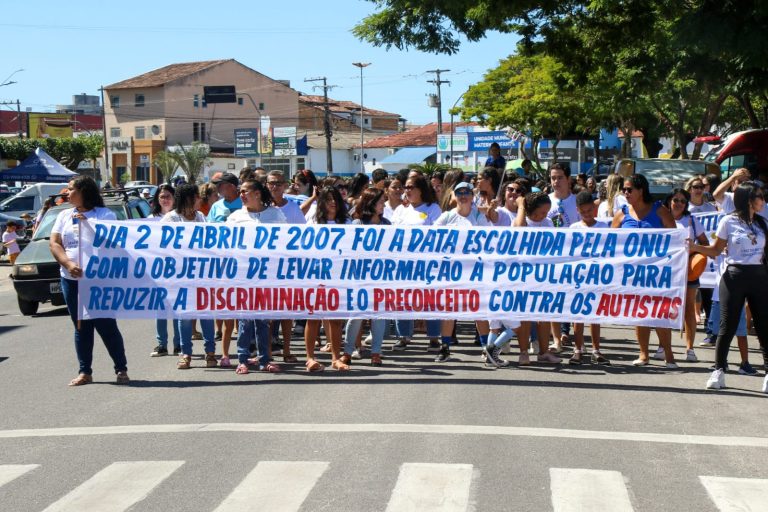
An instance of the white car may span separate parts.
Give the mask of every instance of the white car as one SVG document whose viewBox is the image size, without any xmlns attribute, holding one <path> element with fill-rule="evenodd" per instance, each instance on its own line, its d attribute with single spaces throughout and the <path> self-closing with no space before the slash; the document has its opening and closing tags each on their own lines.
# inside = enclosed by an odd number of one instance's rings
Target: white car
<svg viewBox="0 0 768 512">
<path fill-rule="evenodd" d="M 125 183 L 124 188 L 128 188 L 143 187 L 149 186 L 151 184 L 147 181 L 140 180 L 137 180 L 133 181 L 129 181 Z"/>
</svg>

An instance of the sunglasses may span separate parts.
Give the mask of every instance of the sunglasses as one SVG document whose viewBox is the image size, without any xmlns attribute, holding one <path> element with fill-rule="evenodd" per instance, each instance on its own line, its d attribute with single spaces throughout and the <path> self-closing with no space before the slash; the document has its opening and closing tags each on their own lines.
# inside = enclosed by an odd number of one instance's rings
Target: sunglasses
<svg viewBox="0 0 768 512">
<path fill-rule="evenodd" d="M 407 185 L 402 188 L 405 190 L 411 190 L 415 188 L 417 188 L 412 185 Z"/>
<path fill-rule="evenodd" d="M 694 185 L 690 187 L 692 188 L 690 189 L 701 190 L 702 190 L 706 187 L 703 185 Z"/>
<path fill-rule="evenodd" d="M 270 182 L 267 182 L 267 185 L 270 186 L 280 186 L 285 184 L 285 182 L 281 181 L 274 181 Z"/>
<path fill-rule="evenodd" d="M 348 188 L 348 186 L 346 185 L 337 185 L 333 188 L 336 188 L 338 190 L 347 190 Z"/>
<path fill-rule="evenodd" d="M 674 198 L 672 199 L 672 203 L 679 204 L 687 204 L 688 202 L 686 199 Z"/>
<path fill-rule="evenodd" d="M 470 190 L 466 189 L 461 189 L 453 193 L 457 196 L 468 196 L 472 195 L 472 192 Z"/>
<path fill-rule="evenodd" d="M 631 193 L 634 189 L 635 188 L 629 187 L 625 187 L 621 189 L 624 194 L 628 194 Z"/>
<path fill-rule="evenodd" d="M 510 187 L 506 189 L 507 191 L 508 192 L 516 194 L 520 194 L 521 193 L 521 189 L 519 188 L 512 188 Z"/>
</svg>

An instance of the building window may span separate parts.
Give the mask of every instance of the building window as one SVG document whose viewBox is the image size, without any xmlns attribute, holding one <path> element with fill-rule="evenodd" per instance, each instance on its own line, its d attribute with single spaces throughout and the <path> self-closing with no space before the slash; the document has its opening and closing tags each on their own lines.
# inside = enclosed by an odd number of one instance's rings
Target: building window
<svg viewBox="0 0 768 512">
<path fill-rule="evenodd" d="M 136 94 L 135 97 L 135 107 L 144 107 L 145 103 L 145 96 L 142 94 Z"/>
<path fill-rule="evenodd" d="M 237 103 L 240 107 L 241 106 L 245 103 L 243 103 L 243 99 L 242 97 L 238 97 L 237 99 Z"/>
<path fill-rule="evenodd" d="M 206 127 L 206 123 L 200 123 L 200 141 L 202 142 L 206 142 L 207 138 Z"/>
<path fill-rule="evenodd" d="M 369 124 L 369 120 L 368 118 L 364 118 L 364 124 L 367 125 Z"/>
<path fill-rule="evenodd" d="M 120 96 L 115 95 L 110 97 L 110 102 L 112 109 L 118 109 L 120 106 Z"/>
<path fill-rule="evenodd" d="M 146 137 L 146 131 L 144 126 L 136 126 L 135 129 L 135 138 L 138 139 L 145 139 Z"/>
<path fill-rule="evenodd" d="M 261 111 L 265 110 L 265 104 L 261 102 L 258 105 L 258 109 Z"/>
<path fill-rule="evenodd" d="M 205 96 L 203 96 L 202 99 L 201 104 L 202 102 L 202 108 L 207 108 L 207 102 L 205 98 Z"/>
<path fill-rule="evenodd" d="M 198 94 L 194 94 L 193 97 L 193 108 L 198 108 L 199 106 L 199 96 Z"/>
<path fill-rule="evenodd" d="M 193 131 L 192 140 L 195 141 L 199 141 L 200 139 L 199 123 L 195 122 L 193 122 Z"/>
<path fill-rule="evenodd" d="M 113 138 L 121 137 L 121 128 L 119 127 L 113 127 L 111 128 L 110 129 L 110 137 Z"/>
</svg>

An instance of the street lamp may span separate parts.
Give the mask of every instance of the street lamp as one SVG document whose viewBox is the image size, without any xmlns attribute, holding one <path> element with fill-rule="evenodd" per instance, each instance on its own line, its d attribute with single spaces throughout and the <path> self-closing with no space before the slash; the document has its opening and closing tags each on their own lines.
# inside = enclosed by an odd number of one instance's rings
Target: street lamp
<svg viewBox="0 0 768 512">
<path fill-rule="evenodd" d="M 360 127 L 361 129 L 360 134 L 361 138 L 360 143 L 361 143 L 360 154 L 360 164 L 361 172 L 365 173 L 363 160 L 364 132 L 363 127 L 364 123 L 363 100 L 363 69 L 372 63 L 357 62 L 351 63 L 360 69 Z"/>
<path fill-rule="evenodd" d="M 0 87 L 10 85 L 18 83 L 14 81 L 10 81 L 10 80 L 16 73 L 24 71 L 24 69 L 20 68 L 12 73 L 4 80 L 0 83 Z"/>
</svg>

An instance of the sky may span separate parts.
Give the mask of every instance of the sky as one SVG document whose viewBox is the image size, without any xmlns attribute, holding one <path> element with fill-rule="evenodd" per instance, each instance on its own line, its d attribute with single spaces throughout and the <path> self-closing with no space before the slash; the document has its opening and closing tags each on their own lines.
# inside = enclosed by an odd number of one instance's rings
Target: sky
<svg viewBox="0 0 768 512">
<path fill-rule="evenodd" d="M 449 121 L 448 110 L 462 94 L 515 49 L 515 36 L 494 33 L 478 43 L 464 43 L 459 53 L 451 56 L 376 47 L 355 38 L 350 31 L 357 22 L 376 11 L 375 3 L 363 0 L 255 2 L 165 1 L 108 2 L 87 0 L 53 1 L 49 0 L 27 1 L 1 1 L 0 31 L 4 40 L 0 69 L 0 84 L 10 80 L 18 83 L 0 87 L 0 102 L 20 100 L 22 107 L 42 112 L 55 110 L 56 104 L 70 104 L 73 94 L 99 94 L 98 88 L 174 63 L 232 58 L 274 79 L 289 79 L 293 88 L 305 94 L 323 94 L 304 79 L 326 76 L 330 85 L 329 98 L 360 102 L 360 71 L 352 62 L 371 62 L 364 72 L 364 106 L 398 114 L 417 125 L 437 121 L 437 109 L 429 107 L 427 95 L 436 92 L 434 85 L 426 82 L 435 77 L 426 70 L 450 69 L 440 77 L 451 82 L 442 86 L 443 122 Z"/>
</svg>

